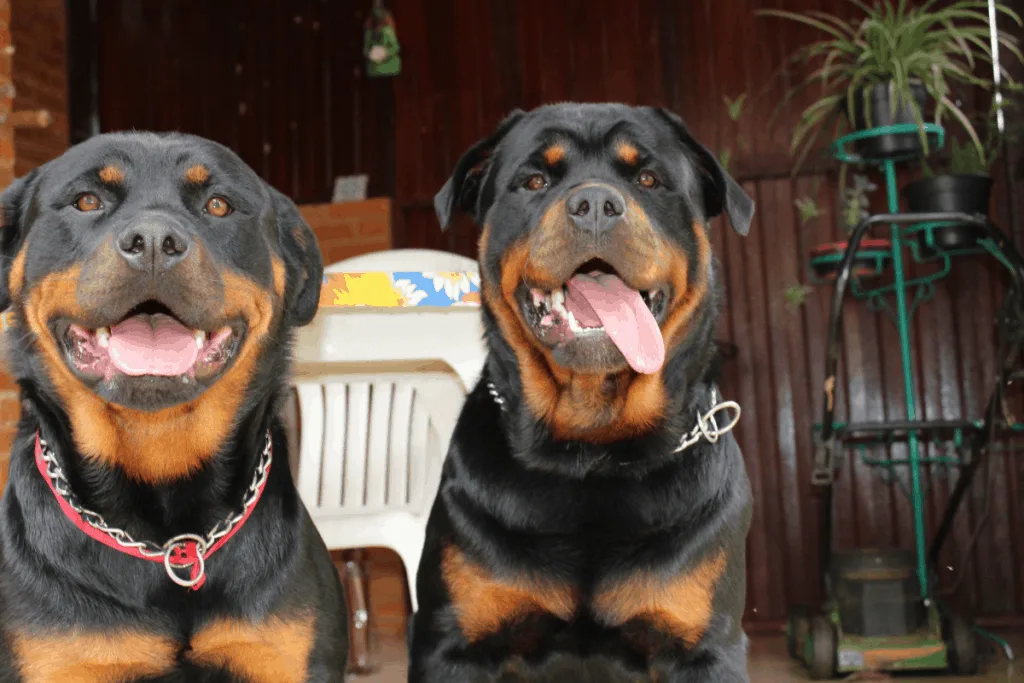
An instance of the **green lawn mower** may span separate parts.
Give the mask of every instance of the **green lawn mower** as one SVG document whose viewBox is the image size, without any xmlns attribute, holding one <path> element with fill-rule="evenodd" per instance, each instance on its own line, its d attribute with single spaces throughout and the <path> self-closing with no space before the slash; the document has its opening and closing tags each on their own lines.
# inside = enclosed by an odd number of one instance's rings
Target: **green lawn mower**
<svg viewBox="0 0 1024 683">
<path fill-rule="evenodd" d="M 856 132 L 837 141 L 832 152 L 844 163 L 876 163 L 885 174 L 890 213 L 868 216 L 852 232 L 835 278 L 829 321 L 822 422 L 815 426 L 812 482 L 824 498 L 821 549 L 823 604 L 817 609 L 793 609 L 786 629 L 790 655 L 802 662 L 815 680 L 858 672 L 950 671 L 964 676 L 977 672 L 976 634 L 996 639 L 1011 656 L 1006 642 L 984 632 L 937 601 L 931 583 L 940 552 L 952 528 L 953 521 L 979 467 L 989 453 L 989 444 L 998 436 L 1024 430 L 1003 412 L 1003 391 L 1013 379 L 1020 377 L 1020 362 L 1024 339 L 1024 262 L 1007 236 L 984 216 L 959 213 L 899 213 L 894 159 L 864 160 L 844 152 L 845 145 L 871 135 L 919 134 L 915 123 Z M 971 253 L 990 255 L 1010 272 L 1009 287 L 996 324 L 999 350 L 996 360 L 999 371 L 982 420 L 930 421 L 916 418 L 910 316 L 929 296 L 937 280 L 950 272 L 954 260 L 967 252 L 924 252 L 916 247 L 921 232 L 963 225 L 980 236 Z M 893 422 L 835 423 L 838 365 L 841 354 L 842 309 L 848 290 L 853 299 L 866 300 L 873 309 L 886 312 L 898 328 L 907 420 Z M 833 485 L 845 453 L 857 451 L 862 462 L 883 472 L 885 483 L 899 483 L 907 495 L 912 509 L 914 549 L 834 549 L 832 542 Z M 889 225 L 891 282 L 865 281 L 857 276 L 856 258 L 864 236 L 875 225 Z M 938 467 L 959 474 L 933 539 L 926 538 L 924 506 L 927 467 Z M 951 445 L 946 455 L 929 457 L 921 446 L 930 443 Z M 902 446 L 898 455 L 871 456 L 869 447 Z M 937 150 L 942 145 L 943 131 L 938 125 L 925 124 Z M 911 276 L 904 267 L 911 260 L 937 267 L 917 269 L 925 275 Z"/>
<path fill-rule="evenodd" d="M 975 674 L 978 664 L 975 633 L 969 621 L 951 613 L 943 614 L 935 603 L 922 600 L 915 575 L 913 553 L 905 551 L 880 551 L 867 549 L 833 553 L 829 581 L 831 598 L 823 611 L 796 609 L 791 612 L 787 629 L 789 655 L 800 660 L 814 679 L 821 680 L 862 671 L 949 671 L 961 675 Z"/>
</svg>

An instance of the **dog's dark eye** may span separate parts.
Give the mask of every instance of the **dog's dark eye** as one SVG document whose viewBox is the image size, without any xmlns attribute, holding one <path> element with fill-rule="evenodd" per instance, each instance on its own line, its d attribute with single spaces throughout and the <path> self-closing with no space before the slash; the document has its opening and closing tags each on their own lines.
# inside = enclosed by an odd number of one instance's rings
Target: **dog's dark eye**
<svg viewBox="0 0 1024 683">
<path fill-rule="evenodd" d="M 222 197 L 213 197 L 206 203 L 205 210 L 207 213 L 216 217 L 224 217 L 232 213 L 233 209 L 229 203 Z"/>
<path fill-rule="evenodd" d="M 103 205 L 98 196 L 92 193 L 85 193 L 78 196 L 74 204 L 75 208 L 82 212 L 90 212 L 99 210 L 103 208 Z"/>
<path fill-rule="evenodd" d="M 638 175 L 637 182 L 643 187 L 649 189 L 655 188 L 660 185 L 660 181 L 656 175 L 650 170 L 644 170 Z"/>
<path fill-rule="evenodd" d="M 538 173 L 530 176 L 523 185 L 525 189 L 532 191 L 538 191 L 547 187 L 548 183 L 544 175 Z"/>
</svg>

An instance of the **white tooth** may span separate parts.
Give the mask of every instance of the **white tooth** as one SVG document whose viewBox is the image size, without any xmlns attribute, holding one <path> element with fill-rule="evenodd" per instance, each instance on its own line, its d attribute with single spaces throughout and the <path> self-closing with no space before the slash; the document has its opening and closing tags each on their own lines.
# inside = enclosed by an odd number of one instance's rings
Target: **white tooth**
<svg viewBox="0 0 1024 683">
<path fill-rule="evenodd" d="M 556 289 L 551 292 L 550 296 L 552 303 L 552 310 L 558 312 L 562 317 L 566 317 L 568 313 L 564 305 L 565 301 L 565 295 L 562 289 Z"/>
<path fill-rule="evenodd" d="M 530 291 L 532 298 L 533 305 L 537 307 L 545 301 L 545 296 L 542 290 L 536 289 L 531 289 Z"/>
<path fill-rule="evenodd" d="M 110 331 L 108 327 L 103 327 L 96 330 L 96 337 L 98 345 L 102 348 L 107 348 L 109 344 L 110 335 Z"/>
<path fill-rule="evenodd" d="M 198 348 L 201 349 L 205 346 L 207 336 L 205 331 L 201 330 L 196 330 L 194 333 L 194 337 Z"/>
</svg>

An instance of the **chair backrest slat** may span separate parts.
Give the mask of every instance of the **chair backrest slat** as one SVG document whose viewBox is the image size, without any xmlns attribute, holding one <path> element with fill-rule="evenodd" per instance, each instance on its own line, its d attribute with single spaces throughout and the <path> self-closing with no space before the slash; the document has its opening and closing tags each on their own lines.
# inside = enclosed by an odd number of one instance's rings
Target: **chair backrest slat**
<svg viewBox="0 0 1024 683">
<path fill-rule="evenodd" d="M 319 502 L 320 508 L 333 509 L 343 505 L 343 497 L 344 466 L 346 458 L 346 436 L 348 429 L 348 386 L 342 383 L 327 383 L 324 388 L 325 403 L 324 436 L 324 454 L 323 458 Z"/>
<path fill-rule="evenodd" d="M 370 391 L 370 404 L 369 427 L 367 438 L 367 456 L 365 478 L 366 482 L 365 503 L 368 508 L 382 508 L 388 503 L 387 494 L 389 480 L 390 458 L 390 425 L 392 417 L 392 408 L 395 383 L 389 381 L 373 382 Z"/>
</svg>

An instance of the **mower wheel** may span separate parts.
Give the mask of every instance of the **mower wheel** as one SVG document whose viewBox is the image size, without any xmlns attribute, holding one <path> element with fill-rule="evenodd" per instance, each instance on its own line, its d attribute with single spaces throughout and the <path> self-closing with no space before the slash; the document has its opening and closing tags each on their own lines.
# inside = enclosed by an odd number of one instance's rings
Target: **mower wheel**
<svg viewBox="0 0 1024 683">
<path fill-rule="evenodd" d="M 816 616 L 810 622 L 809 637 L 812 643 L 812 654 L 811 661 L 807 663 L 811 678 L 815 680 L 825 680 L 833 678 L 836 673 L 837 643 L 837 635 L 833 623 L 825 616 Z"/>
<path fill-rule="evenodd" d="M 976 639 L 972 624 L 969 620 L 954 614 L 950 614 L 945 621 L 944 635 L 948 651 L 949 668 L 953 674 L 967 676 L 975 674 L 978 669 L 978 663 Z"/>
</svg>

